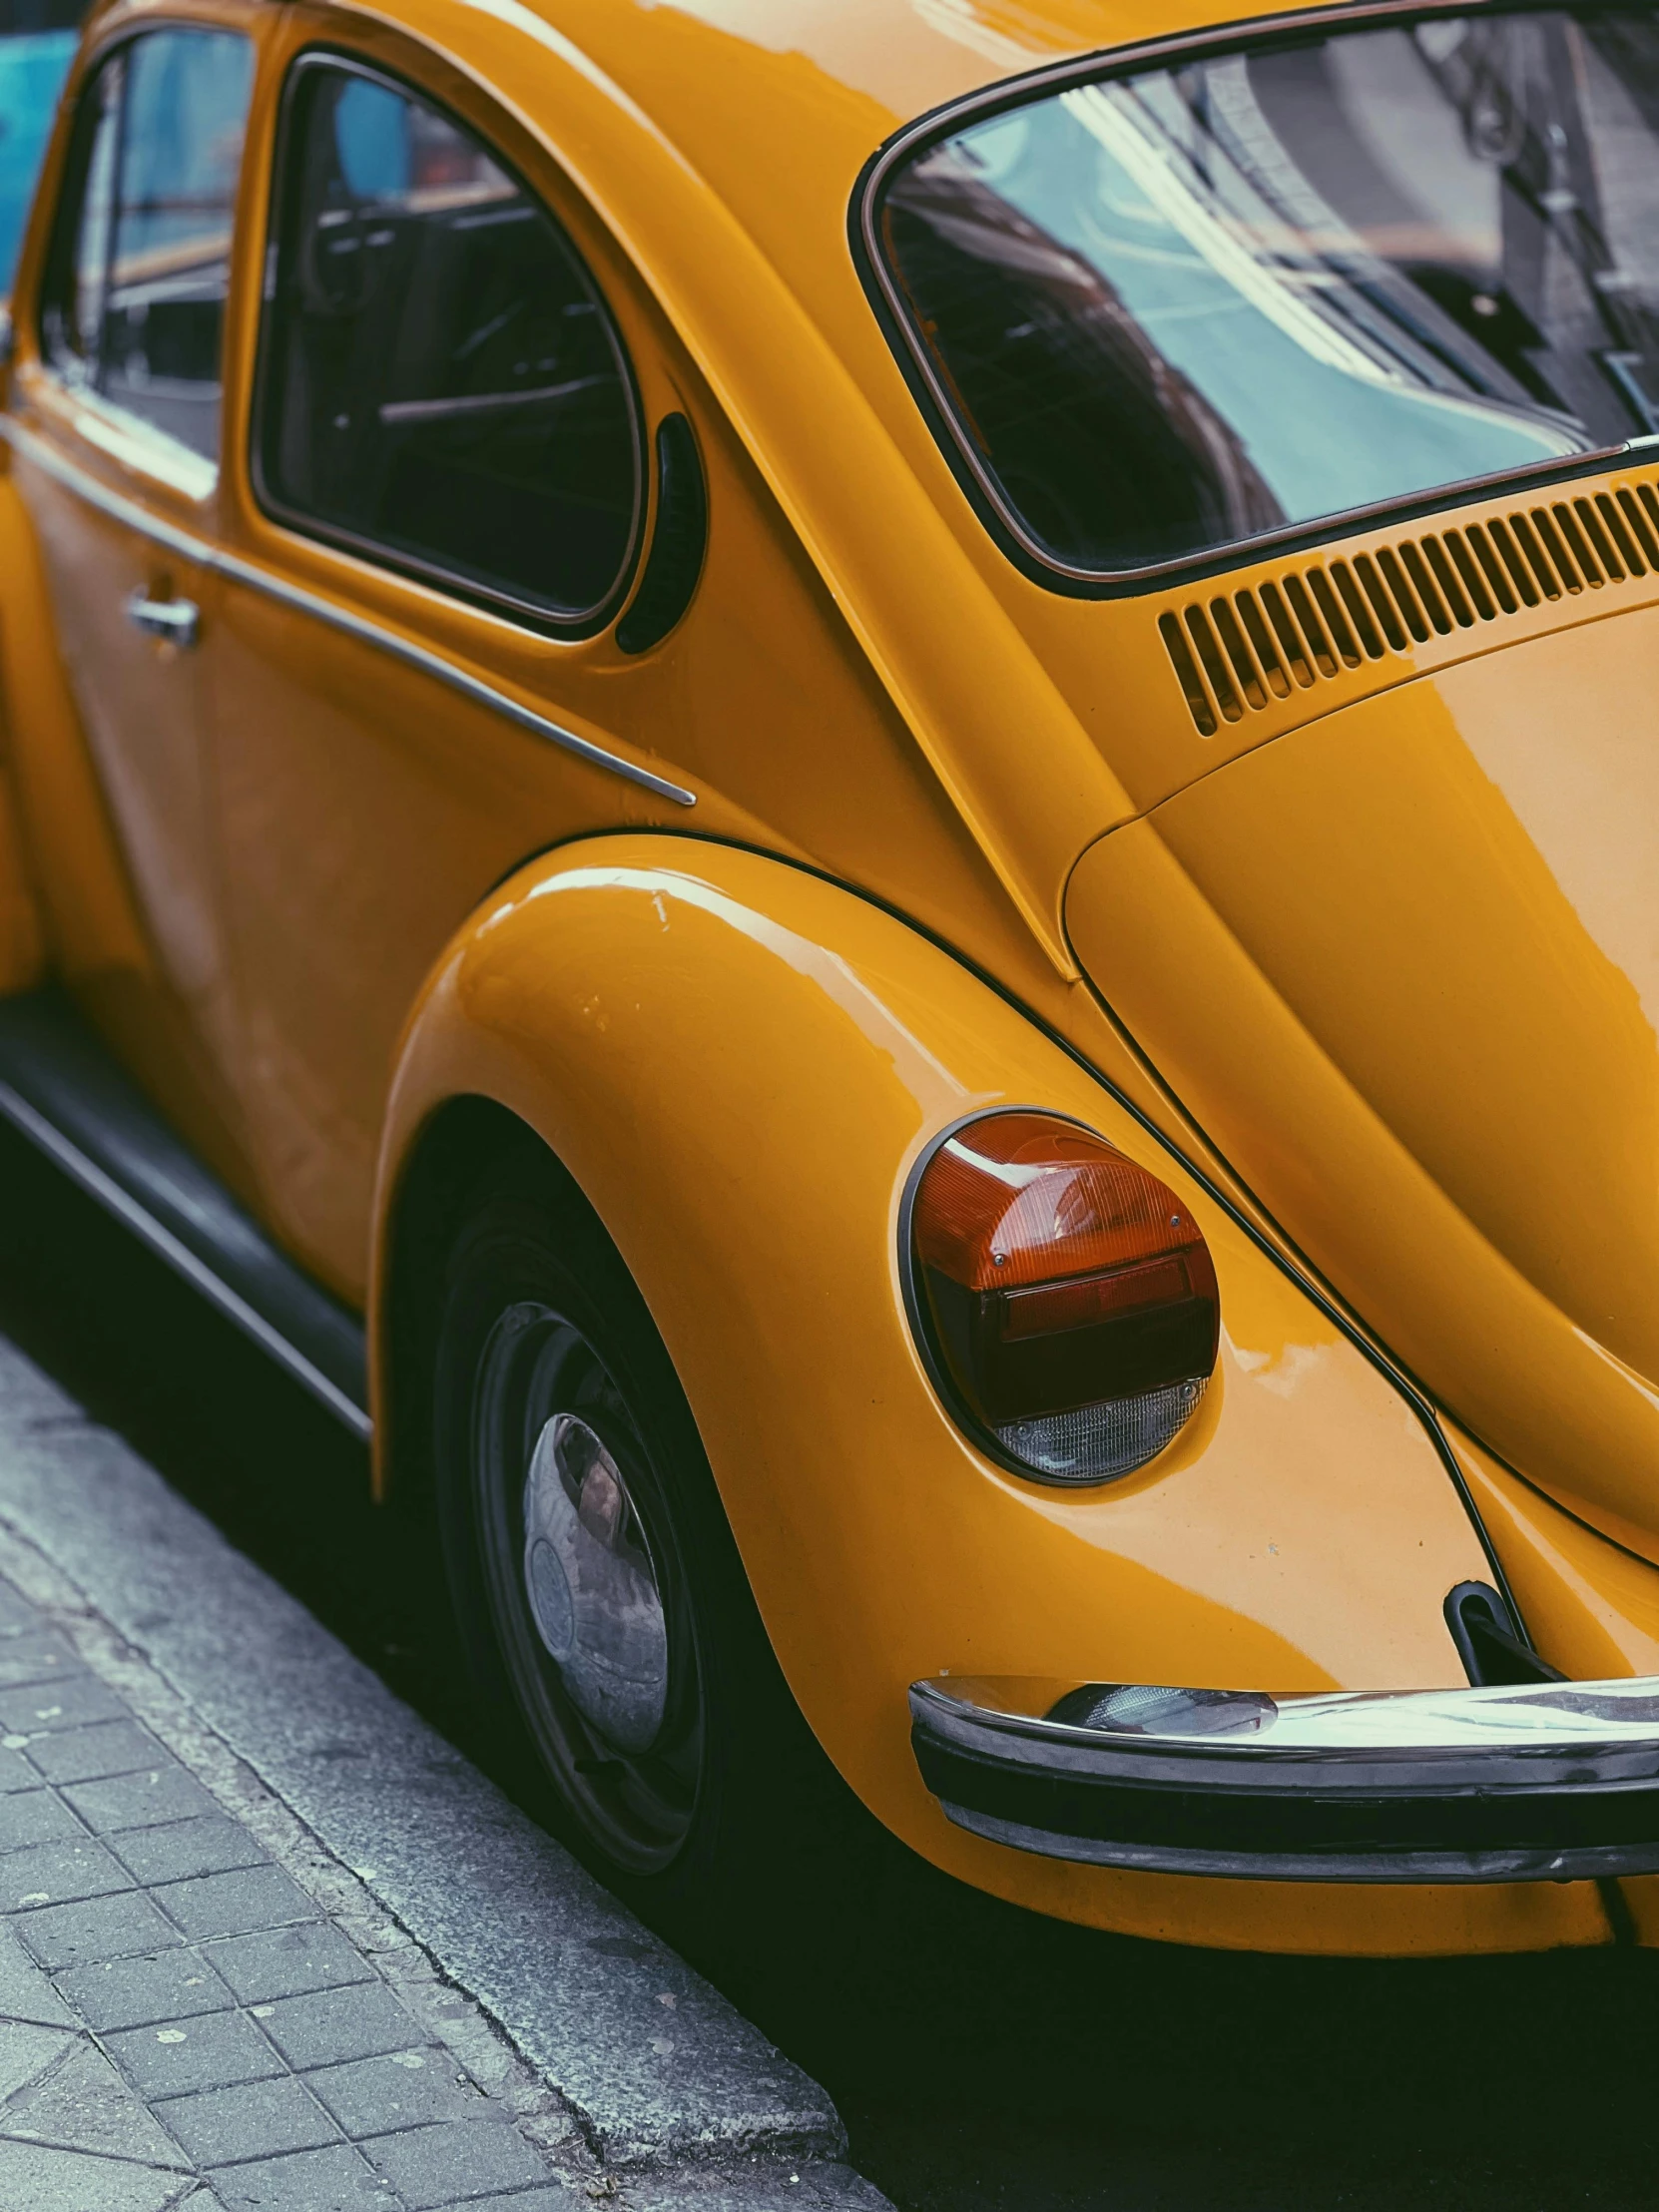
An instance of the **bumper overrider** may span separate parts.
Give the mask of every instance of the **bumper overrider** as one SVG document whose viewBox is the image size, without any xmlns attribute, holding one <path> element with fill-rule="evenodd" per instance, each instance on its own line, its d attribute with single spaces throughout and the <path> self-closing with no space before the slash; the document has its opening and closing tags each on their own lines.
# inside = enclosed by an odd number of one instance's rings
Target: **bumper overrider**
<svg viewBox="0 0 1659 2212">
<path fill-rule="evenodd" d="M 914 1683 L 909 1694 L 914 1752 L 925 1784 L 954 1824 L 1007 1847 L 1064 1860 L 1167 1873 L 1287 1881 L 1461 1884 L 1588 1879 L 1659 1871 L 1659 1678 L 1422 1691 L 1297 1695 L 953 1677 Z"/>
</svg>

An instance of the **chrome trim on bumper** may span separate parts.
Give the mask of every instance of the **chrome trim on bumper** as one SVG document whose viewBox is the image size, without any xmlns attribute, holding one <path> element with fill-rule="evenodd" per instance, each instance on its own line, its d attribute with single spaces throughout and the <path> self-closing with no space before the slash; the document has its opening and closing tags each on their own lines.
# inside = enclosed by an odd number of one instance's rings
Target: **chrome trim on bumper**
<svg viewBox="0 0 1659 2212">
<path fill-rule="evenodd" d="M 999 1679 L 922 1680 L 909 1689 L 913 1747 L 924 1782 L 956 1826 L 1012 1848 L 1071 1861 L 1170 1873 L 1288 1881 L 1460 1884 L 1588 1879 L 1659 1871 L 1659 1677 L 1643 1679 L 1425 1691 L 1273 1696 Z M 1048 1718 L 1061 1699 L 1067 1718 Z"/>
</svg>

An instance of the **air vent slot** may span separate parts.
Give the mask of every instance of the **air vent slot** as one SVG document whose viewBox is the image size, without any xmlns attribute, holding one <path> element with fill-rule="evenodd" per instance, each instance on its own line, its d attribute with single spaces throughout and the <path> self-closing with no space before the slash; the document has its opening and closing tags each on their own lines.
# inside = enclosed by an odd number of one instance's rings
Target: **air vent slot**
<svg viewBox="0 0 1659 2212">
<path fill-rule="evenodd" d="M 1429 532 L 1355 556 L 1286 571 L 1279 578 L 1162 613 L 1159 630 L 1194 726 L 1206 737 L 1331 678 L 1543 606 L 1563 603 L 1659 572 L 1659 493 L 1651 482 L 1563 498 L 1476 523 Z"/>
</svg>

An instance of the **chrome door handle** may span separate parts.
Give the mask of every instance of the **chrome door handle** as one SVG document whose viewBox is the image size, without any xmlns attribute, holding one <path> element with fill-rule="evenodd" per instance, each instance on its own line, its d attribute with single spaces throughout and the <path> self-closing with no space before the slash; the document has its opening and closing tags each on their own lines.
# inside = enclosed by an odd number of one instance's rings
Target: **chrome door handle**
<svg viewBox="0 0 1659 2212">
<path fill-rule="evenodd" d="M 200 610 L 196 604 L 184 598 L 164 600 L 152 599 L 141 589 L 134 591 L 128 600 L 126 610 L 130 621 L 145 634 L 171 643 L 181 648 L 189 648 L 197 642 L 200 624 Z"/>
</svg>

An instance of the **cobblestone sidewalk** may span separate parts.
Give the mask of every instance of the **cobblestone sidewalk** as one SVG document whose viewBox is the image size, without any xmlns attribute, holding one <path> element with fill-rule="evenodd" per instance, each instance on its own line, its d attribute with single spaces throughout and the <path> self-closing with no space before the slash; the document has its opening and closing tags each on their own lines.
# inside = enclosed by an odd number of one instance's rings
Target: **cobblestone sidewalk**
<svg viewBox="0 0 1659 2212">
<path fill-rule="evenodd" d="M 7 2212 L 189 2212 L 469 2206 L 567 2212 L 607 2186 L 582 2173 L 569 2118 L 397 1930 L 367 1923 L 352 1940 L 349 1896 L 324 1908 L 168 1750 L 120 1691 L 89 1669 L 72 1639 L 10 1582 L 0 1581 L 0 2206 Z M 280 1808 L 266 1798 L 263 1825 L 283 1826 Z"/>
<path fill-rule="evenodd" d="M 838 2118 L 825 2095 L 289 1598 L 13 1348 L 0 1339 L 0 2212 L 572 2212 L 601 2199 L 616 2212 L 882 2212 L 887 2200 L 844 2163 Z"/>
</svg>

